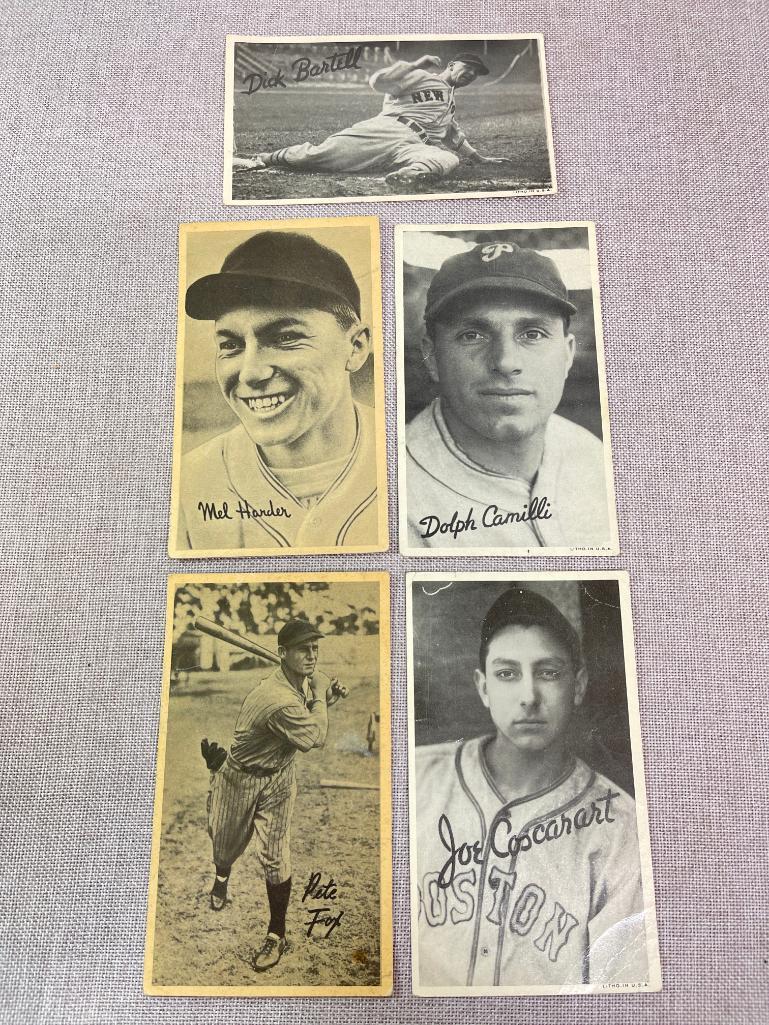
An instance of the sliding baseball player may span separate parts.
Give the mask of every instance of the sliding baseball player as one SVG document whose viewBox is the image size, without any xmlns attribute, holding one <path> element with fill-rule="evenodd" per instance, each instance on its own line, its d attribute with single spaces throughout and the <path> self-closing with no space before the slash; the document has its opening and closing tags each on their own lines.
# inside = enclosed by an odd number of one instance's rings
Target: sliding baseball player
<svg viewBox="0 0 769 1025">
<path fill-rule="evenodd" d="M 427 184 L 454 173 L 462 158 L 477 164 L 495 165 L 511 162 L 507 157 L 484 156 L 472 147 L 455 119 L 455 91 L 472 84 L 479 76 L 488 76 L 489 70 L 479 55 L 471 52 L 463 52 L 456 55 L 442 71 L 440 57 L 426 55 L 413 62 L 401 60 L 373 74 L 368 81 L 371 88 L 385 96 L 381 113 L 332 135 L 317 145 L 303 143 L 260 154 L 253 158 L 233 157 L 233 169 L 260 170 L 272 167 L 290 170 L 352 173 L 387 170 L 385 182 L 392 187 Z"/>
<path fill-rule="evenodd" d="M 290 946 L 286 936 L 286 916 L 291 890 L 290 824 L 296 795 L 295 754 L 324 746 L 328 729 L 327 708 L 348 695 L 347 688 L 317 671 L 321 633 L 304 620 L 290 620 L 278 634 L 279 666 L 247 695 L 239 712 L 229 752 L 205 739 L 200 748 L 212 773 L 208 801 L 208 818 L 216 874 L 210 896 L 211 909 L 218 912 L 225 907 L 231 868 L 255 835 L 265 878 L 270 917 L 265 938 L 251 965 L 259 973 L 275 966 Z"/>
</svg>

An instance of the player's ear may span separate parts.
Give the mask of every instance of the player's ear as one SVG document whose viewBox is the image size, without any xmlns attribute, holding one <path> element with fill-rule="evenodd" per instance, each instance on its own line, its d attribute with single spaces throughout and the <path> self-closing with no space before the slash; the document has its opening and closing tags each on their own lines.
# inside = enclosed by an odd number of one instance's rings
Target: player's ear
<svg viewBox="0 0 769 1025">
<path fill-rule="evenodd" d="M 575 707 L 581 705 L 584 699 L 588 683 L 588 676 L 585 668 L 581 667 L 577 672 L 575 680 L 574 703 Z"/>
<path fill-rule="evenodd" d="M 285 658 L 286 652 L 287 654 L 287 650 L 284 646 L 280 645 L 279 645 L 277 651 L 278 649 L 278 654 L 281 659 Z"/>
<path fill-rule="evenodd" d="M 481 700 L 485 707 L 489 708 L 489 701 L 486 683 L 486 675 L 479 669 L 474 670 L 474 682 Z"/>
<path fill-rule="evenodd" d="M 566 378 L 573 364 L 576 348 L 576 340 L 574 334 L 570 332 L 566 333 L 567 355 L 567 361 L 565 369 L 565 376 Z"/>
<path fill-rule="evenodd" d="M 355 329 L 350 339 L 351 348 L 351 352 L 345 364 L 345 368 L 348 372 L 353 373 L 360 369 L 367 360 L 372 348 L 371 331 L 367 325 L 359 324 Z"/>
<path fill-rule="evenodd" d="M 432 381 L 438 383 L 439 379 L 435 355 L 435 345 L 434 341 L 430 336 L 426 330 L 421 341 L 421 349 L 424 365 Z"/>
</svg>

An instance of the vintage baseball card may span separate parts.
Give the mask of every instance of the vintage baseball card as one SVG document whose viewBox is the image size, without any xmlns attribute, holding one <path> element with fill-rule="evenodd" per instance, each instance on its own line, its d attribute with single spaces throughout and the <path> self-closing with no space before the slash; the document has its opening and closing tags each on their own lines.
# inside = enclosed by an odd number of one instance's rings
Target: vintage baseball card
<svg viewBox="0 0 769 1025">
<path fill-rule="evenodd" d="M 552 194 L 556 188 L 543 41 L 539 34 L 516 35 L 301 38 L 228 37 L 226 49 L 224 199 L 226 204 L 311 203 L 328 200 L 343 201 Z"/>
<path fill-rule="evenodd" d="M 594 224 L 582 223 L 408 226 L 396 227 L 396 259 L 399 450 L 400 548 L 404 554 L 434 556 L 467 555 L 613 555 L 619 552 L 601 322 Z"/>
<path fill-rule="evenodd" d="M 467 996 L 653 992 L 661 989 L 661 980 L 627 573 L 613 572 L 407 574 L 412 949 L 413 991 L 420 996 Z"/>
<path fill-rule="evenodd" d="M 377 217 L 185 224 L 180 227 L 179 294 L 176 396 L 169 553 L 173 557 L 316 554 L 383 551 L 388 545 L 379 229 Z"/>
<path fill-rule="evenodd" d="M 334 573 L 174 575 L 169 580 L 144 983 L 149 995 L 226 996 L 387 996 L 392 988 L 390 661 L 389 578 L 387 573 Z"/>
</svg>

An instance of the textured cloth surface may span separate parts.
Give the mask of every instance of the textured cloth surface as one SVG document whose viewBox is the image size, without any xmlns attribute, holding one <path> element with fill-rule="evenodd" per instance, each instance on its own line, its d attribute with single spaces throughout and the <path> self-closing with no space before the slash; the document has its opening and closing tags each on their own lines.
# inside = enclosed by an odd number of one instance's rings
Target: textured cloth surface
<svg viewBox="0 0 769 1025">
<path fill-rule="evenodd" d="M 3 579 L 0 643 L 4 666 L 0 1023 L 121 1023 L 455 1022 L 470 1023 L 752 1023 L 765 1022 L 768 991 L 766 741 L 767 488 L 766 233 L 761 202 L 767 150 L 765 6 L 756 0 L 660 0 L 641 6 L 629 2 L 450 4 L 435 0 L 386 9 L 370 0 L 301 7 L 285 2 L 14 3 L 3 4 L 2 104 L 6 118 L 1 265 L 5 403 L 0 425 Z M 407 840 L 404 569 L 560 569 L 610 567 L 630 569 L 665 991 L 659 995 L 533 999 L 417 1000 L 411 996 Z M 146 998 L 141 991 L 167 571 L 275 570 L 388 568 L 393 574 L 394 846 L 395 1000 L 274 1001 Z M 294 217 L 298 214 L 377 213 L 383 224 L 392 550 L 379 556 L 172 563 L 167 557 L 179 221 Z M 403 560 L 396 554 L 393 223 L 588 219 L 597 222 L 622 555 L 612 560 Z M 225 209 L 221 204 L 224 34 L 300 34 L 473 32 L 545 32 L 559 194 L 537 198 Z"/>
</svg>

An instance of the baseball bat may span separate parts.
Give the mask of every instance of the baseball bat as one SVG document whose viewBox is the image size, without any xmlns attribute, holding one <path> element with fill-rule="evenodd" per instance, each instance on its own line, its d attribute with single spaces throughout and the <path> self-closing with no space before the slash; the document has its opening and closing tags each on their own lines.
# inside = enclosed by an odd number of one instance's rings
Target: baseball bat
<svg viewBox="0 0 769 1025">
<path fill-rule="evenodd" d="M 194 622 L 195 627 L 202 632 L 224 641 L 249 653 L 262 658 L 274 664 L 280 664 L 280 659 L 277 654 L 235 631 L 230 630 L 214 622 L 198 616 Z"/>
</svg>

